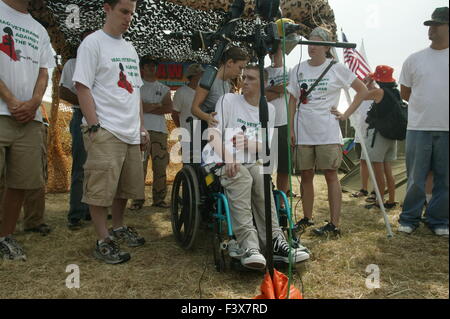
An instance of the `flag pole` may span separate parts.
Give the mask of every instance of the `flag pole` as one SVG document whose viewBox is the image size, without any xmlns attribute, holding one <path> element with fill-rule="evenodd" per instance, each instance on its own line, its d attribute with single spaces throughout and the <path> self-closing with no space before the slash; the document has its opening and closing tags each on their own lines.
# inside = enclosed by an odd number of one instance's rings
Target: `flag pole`
<svg viewBox="0 0 450 319">
<path fill-rule="evenodd" d="M 355 133 L 357 137 L 361 142 L 362 151 L 366 159 L 367 165 L 369 170 L 369 174 L 376 194 L 377 200 L 382 211 L 387 231 L 388 237 L 392 239 L 393 235 L 391 227 L 384 205 L 383 197 L 381 195 L 376 179 L 373 167 L 368 154 L 367 148 L 364 142 L 363 136 L 360 131 L 360 129 L 357 124 L 354 128 L 355 129 Z M 351 103 L 351 99 L 350 94 L 348 88 L 344 88 L 344 90 L 348 105 L 352 104 Z M 338 62 L 340 57 L 338 57 L 336 49 L 332 47 L 333 54 Z M 355 115 L 351 115 L 352 120 L 356 120 L 352 117 Z"/>
</svg>

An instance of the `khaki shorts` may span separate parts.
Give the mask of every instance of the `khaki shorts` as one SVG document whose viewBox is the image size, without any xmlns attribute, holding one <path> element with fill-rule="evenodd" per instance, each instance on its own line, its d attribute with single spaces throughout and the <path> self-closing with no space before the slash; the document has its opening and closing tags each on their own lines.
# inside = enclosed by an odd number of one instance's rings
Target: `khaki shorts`
<svg viewBox="0 0 450 319">
<path fill-rule="evenodd" d="M 326 145 L 297 145 L 296 147 L 294 156 L 295 160 L 295 168 L 296 174 L 303 170 L 319 169 L 320 170 L 337 170 L 341 165 L 343 157 L 342 150 L 342 146 L 339 144 L 330 144 Z"/>
<path fill-rule="evenodd" d="M 84 168 L 83 202 L 89 205 L 104 207 L 108 207 L 112 206 L 114 199 L 144 199 L 144 180 L 140 148 L 140 145 L 130 145 L 120 140 L 107 130 L 102 128 L 91 137 L 87 133 L 83 133 L 84 144 L 87 152 L 87 158 Z"/>
<path fill-rule="evenodd" d="M 45 154 L 43 150 L 42 122 L 34 121 L 22 125 L 9 116 L 0 116 L 0 172 L 5 172 L 6 183 L 6 187 L 14 189 L 29 190 L 38 189 L 44 187 L 44 168 Z"/>
</svg>

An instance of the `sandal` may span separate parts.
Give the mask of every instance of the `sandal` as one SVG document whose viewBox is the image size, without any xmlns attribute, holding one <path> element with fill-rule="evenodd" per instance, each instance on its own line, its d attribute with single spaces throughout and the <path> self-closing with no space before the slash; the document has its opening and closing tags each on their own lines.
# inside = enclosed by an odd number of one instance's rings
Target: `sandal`
<svg viewBox="0 0 450 319">
<path fill-rule="evenodd" d="M 384 203 L 385 210 L 386 209 L 390 209 L 395 208 L 398 204 L 398 202 L 389 203 L 388 202 Z M 380 208 L 379 204 L 377 203 L 374 205 L 379 208 Z"/>
<path fill-rule="evenodd" d="M 161 201 L 163 202 L 155 203 L 151 206 L 153 207 L 166 208 L 164 209 L 170 208 L 170 204 L 166 203 L 167 202 Z"/>
<path fill-rule="evenodd" d="M 368 203 L 376 203 L 377 199 L 376 198 L 376 193 L 373 191 L 371 192 L 369 197 L 367 197 L 365 201 Z"/>
<path fill-rule="evenodd" d="M 49 234 L 52 230 L 47 224 L 40 224 L 39 226 L 32 228 L 26 229 L 23 231 L 28 232 L 32 232 L 42 234 L 40 235 L 45 236 Z"/>
<path fill-rule="evenodd" d="M 358 192 L 351 194 L 351 197 L 357 198 L 369 196 L 367 195 L 369 194 L 367 190 L 361 189 Z"/>
<path fill-rule="evenodd" d="M 144 202 L 140 202 L 136 201 L 134 202 L 130 205 L 129 210 L 134 211 L 141 210 L 143 207 Z"/>
</svg>

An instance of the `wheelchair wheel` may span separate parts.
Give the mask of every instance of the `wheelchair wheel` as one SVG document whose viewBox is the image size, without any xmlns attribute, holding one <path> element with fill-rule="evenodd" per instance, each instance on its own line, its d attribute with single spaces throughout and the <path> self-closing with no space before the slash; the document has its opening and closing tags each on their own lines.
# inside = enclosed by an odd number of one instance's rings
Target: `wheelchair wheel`
<svg viewBox="0 0 450 319">
<path fill-rule="evenodd" d="M 192 166 L 185 166 L 176 176 L 172 187 L 171 208 L 171 216 L 172 230 L 179 245 L 184 249 L 188 250 L 193 248 L 195 243 L 199 227 L 201 216 L 199 210 L 199 200 L 200 200 L 197 176 Z"/>
</svg>

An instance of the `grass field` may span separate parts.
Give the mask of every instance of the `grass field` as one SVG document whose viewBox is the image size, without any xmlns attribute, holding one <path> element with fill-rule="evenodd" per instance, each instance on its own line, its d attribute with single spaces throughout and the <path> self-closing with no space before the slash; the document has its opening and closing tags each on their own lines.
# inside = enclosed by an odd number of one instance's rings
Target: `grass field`
<svg viewBox="0 0 450 319">
<path fill-rule="evenodd" d="M 0 261 L 0 298 L 222 298 L 252 298 L 258 294 L 263 277 L 263 273 L 240 273 L 233 271 L 219 273 L 215 271 L 209 237 L 205 234 L 200 237 L 195 251 L 187 252 L 178 247 L 172 234 L 169 211 L 146 206 L 139 212 L 127 212 L 126 220 L 129 226 L 134 226 L 148 240 L 145 246 L 128 250 L 132 256 L 131 262 L 121 265 L 113 266 L 100 263 L 91 257 L 95 241 L 93 229 L 90 225 L 76 233 L 66 229 L 66 217 L 68 206 L 68 194 L 47 194 L 47 222 L 55 229 L 47 238 L 36 234 L 24 234 L 18 226 L 17 238 L 26 250 L 28 258 L 26 262 Z M 364 201 L 352 199 L 344 193 L 342 216 L 342 238 L 335 240 L 316 238 L 309 231 L 302 236 L 302 241 L 312 252 L 311 260 L 297 267 L 294 277 L 295 286 L 304 290 L 304 298 L 362 298 L 366 299 L 413 298 L 449 298 L 449 238 L 438 238 L 423 226 L 410 236 L 396 233 L 399 209 L 390 211 L 389 216 L 395 237 L 388 240 L 381 211 L 363 209 Z M 316 225 L 329 218 L 326 185 L 323 177 L 316 177 L 316 194 L 315 217 Z M 71 264 L 79 265 L 81 287 L 77 289 L 68 289 L 65 284 L 67 276 L 66 267 Z M 370 289 L 366 288 L 367 265 L 378 265 L 380 272 L 380 289 Z M 151 195 L 151 188 L 147 186 L 146 193 Z M 301 209 L 297 208 L 297 217 L 301 216 Z"/>
</svg>

